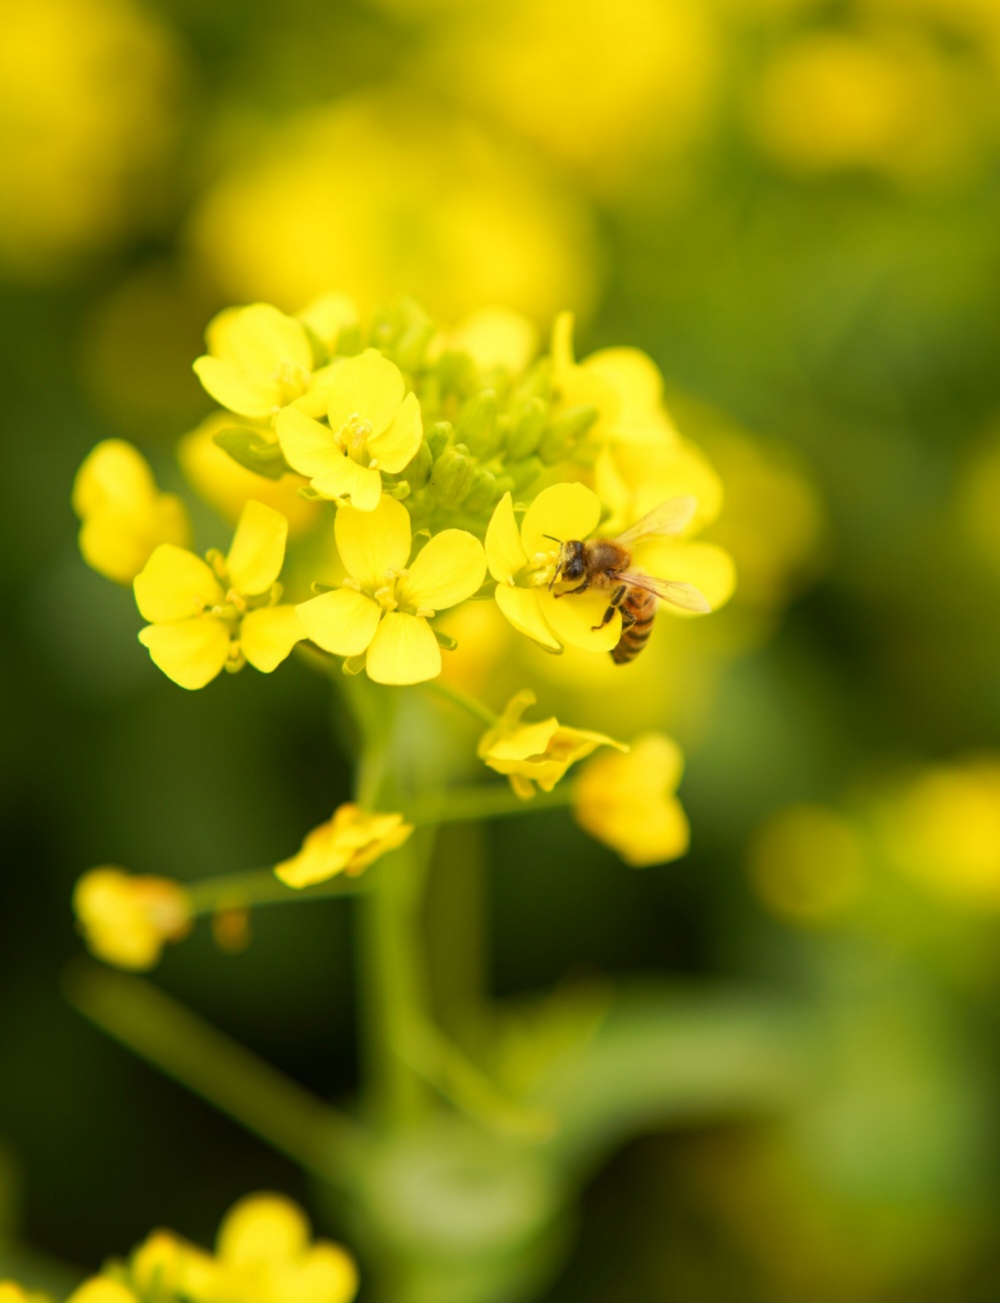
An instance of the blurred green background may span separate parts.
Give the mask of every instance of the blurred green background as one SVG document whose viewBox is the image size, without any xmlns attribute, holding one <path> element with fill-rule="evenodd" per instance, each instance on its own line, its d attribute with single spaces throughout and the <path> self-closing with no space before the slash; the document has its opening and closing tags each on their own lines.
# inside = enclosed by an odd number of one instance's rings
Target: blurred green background
<svg viewBox="0 0 1000 1303">
<path fill-rule="evenodd" d="M 780 994 L 816 1016 L 818 1087 L 793 1115 L 637 1139 L 592 1182 L 582 1209 L 580 1246 L 548 1298 L 560 1300 L 994 1300 L 999 1269 L 1000 927 L 1000 5 L 990 0 L 568 0 L 195 3 L 191 0 L 6 0 L 0 64 L 0 262 L 5 412 L 1 761 L 5 846 L 0 913 L 0 1238 L 16 1271 L 39 1258 L 90 1270 L 161 1223 L 207 1243 L 223 1209 L 248 1189 L 279 1187 L 318 1209 L 299 1170 L 87 1025 L 64 1001 L 60 974 L 80 948 L 68 905 L 75 878 L 97 862 L 189 878 L 277 861 L 349 791 L 325 681 L 295 658 L 279 675 L 227 677 L 198 695 L 178 692 L 137 647 L 135 604 L 79 561 L 69 497 L 76 466 L 99 438 L 138 442 L 166 487 L 181 487 L 171 446 L 211 408 L 190 370 L 209 316 L 227 304 L 266 299 L 292 313 L 323 289 L 347 290 L 365 307 L 410 292 L 446 322 L 484 303 L 520 308 L 546 333 L 558 309 L 576 310 L 578 351 L 629 343 L 657 360 L 678 426 L 708 452 L 727 485 L 727 508 L 711 536 L 731 547 L 742 579 L 736 598 L 712 621 L 672 623 L 624 705 L 607 675 L 586 686 L 526 653 L 544 700 L 586 726 L 607 727 L 619 714 L 674 734 L 688 755 L 681 795 L 694 829 L 690 855 L 667 867 L 633 872 L 554 812 L 488 829 L 491 983 L 499 996 L 523 995 L 573 974 L 655 974 Z M 262 912 L 244 954 L 222 954 L 204 929 L 165 958 L 157 982 L 322 1096 L 344 1098 L 356 1079 L 349 926 L 342 902 Z"/>
</svg>

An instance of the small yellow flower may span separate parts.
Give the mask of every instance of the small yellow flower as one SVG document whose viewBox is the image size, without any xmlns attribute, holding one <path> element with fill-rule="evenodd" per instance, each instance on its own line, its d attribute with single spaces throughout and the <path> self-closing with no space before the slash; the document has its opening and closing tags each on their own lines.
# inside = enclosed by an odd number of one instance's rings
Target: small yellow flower
<svg viewBox="0 0 1000 1303">
<path fill-rule="evenodd" d="M 131 1281 L 138 1292 L 145 1298 L 178 1297 L 195 1300 L 210 1299 L 217 1292 L 218 1266 L 212 1255 L 168 1230 L 156 1230 L 132 1254 L 129 1265 Z"/>
<path fill-rule="evenodd" d="M 492 769 L 507 776 L 515 793 L 525 801 L 535 795 L 535 783 L 544 791 L 550 792 L 572 764 L 589 755 L 599 746 L 607 745 L 622 751 L 629 749 L 604 734 L 562 726 L 554 716 L 536 723 L 522 723 L 523 712 L 535 703 L 535 693 L 525 689 L 511 699 L 496 726 L 484 734 L 477 749 L 478 756 Z"/>
<path fill-rule="evenodd" d="M 353 877 L 381 856 L 403 844 L 413 831 L 412 825 L 404 824 L 402 813 L 367 813 L 354 804 L 347 803 L 338 807 L 331 819 L 311 831 L 304 840 L 301 849 L 296 855 L 276 866 L 275 873 L 288 887 L 301 888 L 324 881 L 342 872 Z"/>
<path fill-rule="evenodd" d="M 88 1279 L 75 1289 L 69 1297 L 66 1303 L 139 1303 L 136 1294 L 120 1281 L 103 1275 L 98 1275 Z"/>
<path fill-rule="evenodd" d="M 482 545 L 470 532 L 447 529 L 432 537 L 407 569 L 412 540 L 409 514 L 400 503 L 384 495 L 374 511 L 363 511 L 347 506 L 339 507 L 335 524 L 336 546 L 349 577 L 341 587 L 297 606 L 304 628 L 315 643 L 338 656 L 355 657 L 365 652 L 368 677 L 385 684 L 411 684 L 434 678 L 441 672 L 441 650 L 429 622 L 439 610 L 455 606 L 475 593 L 485 577 L 486 562 Z"/>
<path fill-rule="evenodd" d="M 109 866 L 91 870 L 80 878 L 73 893 L 73 909 L 88 946 L 96 956 L 119 967 L 135 970 L 150 969 L 156 964 L 165 943 L 181 939 L 189 931 L 191 916 L 189 894 L 180 884 L 167 878 L 132 875 L 119 868 Z"/>
<path fill-rule="evenodd" d="M 327 367 L 313 374 L 313 356 L 308 334 L 301 321 L 285 315 L 270 304 L 258 303 L 245 307 L 226 309 L 215 317 L 205 333 L 210 353 L 197 358 L 193 367 L 206 391 L 229 411 L 258 420 L 268 420 L 292 403 L 318 415 L 324 408 L 324 387 L 329 375 Z"/>
<path fill-rule="evenodd" d="M 574 785 L 574 817 L 587 833 L 616 851 L 632 867 L 644 867 L 678 858 L 688 850 L 690 832 L 688 820 L 675 794 L 683 769 L 683 754 L 674 742 L 662 734 L 648 734 L 636 740 L 627 754 L 609 754 L 595 758 L 584 767 Z"/>
<path fill-rule="evenodd" d="M 266 673 L 274 670 L 305 635 L 294 606 L 275 604 L 281 591 L 276 582 L 284 560 L 288 521 L 278 512 L 251 499 L 244 508 L 227 557 L 209 552 L 207 562 L 186 550 L 170 545 L 159 546 L 133 584 L 139 612 L 151 623 L 138 634 L 155 664 L 176 683 L 191 690 L 203 687 L 225 668 L 240 669 L 245 661 Z"/>
<path fill-rule="evenodd" d="M 355 1260 L 340 1246 L 326 1240 L 311 1241 L 310 1225 L 299 1207 L 281 1195 L 261 1194 L 246 1197 L 232 1208 L 221 1225 L 216 1246 L 219 1279 L 212 1303 L 348 1303 L 355 1297 L 359 1282 Z"/>
<path fill-rule="evenodd" d="M 283 410 L 276 420 L 276 430 L 287 462 L 308 478 L 318 494 L 334 500 L 350 499 L 352 507 L 370 512 L 378 506 L 382 491 L 381 472 L 400 473 L 418 452 L 423 436 L 420 406 L 415 393 L 406 391 L 406 383 L 400 369 L 375 349 L 368 348 L 360 355 L 334 363 L 326 390 L 329 427 L 293 407 Z"/>
<path fill-rule="evenodd" d="M 179 497 L 159 492 L 149 465 L 132 445 L 122 440 L 110 439 L 97 444 L 81 465 L 74 483 L 72 502 L 75 511 L 82 521 L 78 544 L 84 559 L 97 572 L 117 582 L 129 584 L 143 567 L 156 547 L 164 543 L 186 546 L 190 535 L 187 513 Z"/>
<path fill-rule="evenodd" d="M 621 636 L 621 615 L 617 610 L 606 626 L 598 629 L 608 605 L 608 592 L 596 589 L 561 600 L 549 586 L 557 568 L 560 541 L 584 539 L 598 526 L 602 503 L 592 491 L 579 483 L 561 483 L 542 490 L 529 507 L 518 530 L 511 495 L 506 493 L 495 509 L 484 540 L 489 573 L 497 580 L 495 599 L 505 617 L 517 629 L 551 651 L 561 651 L 563 643 L 590 651 L 611 651 Z M 573 585 L 559 583 L 559 593 Z"/>
</svg>

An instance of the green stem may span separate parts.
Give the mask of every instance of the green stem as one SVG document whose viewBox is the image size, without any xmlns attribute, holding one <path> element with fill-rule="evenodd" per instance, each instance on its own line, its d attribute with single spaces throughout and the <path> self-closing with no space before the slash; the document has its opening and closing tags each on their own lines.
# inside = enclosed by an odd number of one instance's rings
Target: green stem
<svg viewBox="0 0 1000 1303">
<path fill-rule="evenodd" d="M 337 1184 L 348 1182 L 367 1142 L 366 1132 L 350 1118 L 332 1108 L 143 979 L 109 971 L 80 958 L 67 969 L 65 986 L 69 1000 L 81 1013 L 120 1042 L 304 1167 L 327 1181 Z"/>
<path fill-rule="evenodd" d="M 425 689 L 457 706 L 471 715 L 478 721 L 491 728 L 498 724 L 500 718 L 479 700 L 463 691 L 436 678 L 424 684 Z"/>
<path fill-rule="evenodd" d="M 317 886 L 303 889 L 290 888 L 276 878 L 272 868 L 262 868 L 214 876 L 184 885 L 189 895 L 192 915 L 210 914 L 222 909 L 238 909 L 360 894 L 368 888 L 365 879 L 340 875 Z"/>
<path fill-rule="evenodd" d="M 573 783 L 562 784 L 549 793 L 538 793 L 532 800 L 524 801 L 506 784 L 490 783 L 451 788 L 439 794 L 414 797 L 404 803 L 404 812 L 408 821 L 420 826 L 477 821 L 543 812 L 572 805 L 574 797 Z"/>
</svg>

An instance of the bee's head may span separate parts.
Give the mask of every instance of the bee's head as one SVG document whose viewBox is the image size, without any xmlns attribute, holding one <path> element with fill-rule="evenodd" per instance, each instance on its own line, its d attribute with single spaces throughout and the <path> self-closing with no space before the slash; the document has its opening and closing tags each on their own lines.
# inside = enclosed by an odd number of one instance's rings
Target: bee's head
<svg viewBox="0 0 1000 1303">
<path fill-rule="evenodd" d="M 560 544 L 559 558 L 555 572 L 549 585 L 550 589 L 559 580 L 569 581 L 582 579 L 585 573 L 584 550 L 584 543 L 580 540 L 561 541 L 553 538 L 552 540 Z M 552 536 L 544 535 L 544 537 L 552 538 Z"/>
</svg>

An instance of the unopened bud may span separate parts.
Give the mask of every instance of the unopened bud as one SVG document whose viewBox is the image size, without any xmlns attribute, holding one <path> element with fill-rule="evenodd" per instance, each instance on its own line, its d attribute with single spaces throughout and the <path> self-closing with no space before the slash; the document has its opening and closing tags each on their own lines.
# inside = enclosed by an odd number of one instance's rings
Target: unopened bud
<svg viewBox="0 0 1000 1303">
<path fill-rule="evenodd" d="M 470 488 L 464 498 L 463 507 L 468 513 L 476 513 L 485 511 L 491 507 L 500 495 L 496 493 L 497 481 L 494 473 L 480 466 L 473 476 Z"/>
<path fill-rule="evenodd" d="M 425 486 L 430 479 L 434 458 L 426 438 L 421 444 L 416 454 L 400 474 L 400 479 L 407 482 L 412 490 L 417 490 Z"/>
<path fill-rule="evenodd" d="M 507 450 L 510 457 L 515 460 L 521 460 L 533 454 L 538 448 L 545 426 L 548 413 L 548 405 L 536 396 L 530 396 L 513 415 L 511 428 L 507 438 Z"/>
<path fill-rule="evenodd" d="M 532 482 L 542 473 L 543 465 L 539 458 L 533 456 L 512 464 L 507 467 L 508 476 L 512 482 L 512 492 L 518 492 Z"/>
<path fill-rule="evenodd" d="M 455 506 L 461 502 L 470 488 L 475 472 L 475 464 L 462 444 L 445 450 L 435 462 L 430 481 L 431 488 L 439 504 L 446 506 Z"/>
<path fill-rule="evenodd" d="M 597 420 L 598 414 L 596 407 L 589 405 L 568 409 L 553 420 L 544 434 L 538 447 L 538 454 L 546 465 L 552 465 L 571 456 L 580 440 Z"/>
<path fill-rule="evenodd" d="M 434 460 L 441 456 L 451 441 L 454 429 L 449 421 L 441 421 L 433 424 L 426 430 L 425 437 L 428 446 Z"/>
<path fill-rule="evenodd" d="M 487 389 L 476 394 L 465 403 L 456 424 L 457 435 L 477 457 L 487 458 L 499 449 L 503 433 L 498 427 L 498 402 L 495 390 Z"/>
</svg>

